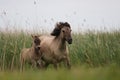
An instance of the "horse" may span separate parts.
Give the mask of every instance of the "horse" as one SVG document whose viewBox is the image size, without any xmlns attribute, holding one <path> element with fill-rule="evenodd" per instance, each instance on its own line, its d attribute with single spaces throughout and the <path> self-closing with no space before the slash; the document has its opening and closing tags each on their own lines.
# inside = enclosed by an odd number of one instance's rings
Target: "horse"
<svg viewBox="0 0 120 80">
<path fill-rule="evenodd" d="M 63 62 L 61 61 L 65 62 L 65 63 L 70 70 L 71 67 L 69 55 L 69 52 L 66 42 L 68 42 L 68 44 L 72 44 L 71 28 L 70 24 L 67 22 L 60 22 L 56 23 L 55 27 L 52 32 L 50 36 L 43 35 L 38 38 L 41 40 L 40 46 L 41 48 L 41 50 L 40 50 L 42 54 L 41 58 L 45 63 L 44 67 L 47 68 L 49 64 L 53 64 L 55 69 L 57 69 L 58 65 L 58 63 Z"/>
<path fill-rule="evenodd" d="M 37 66 L 38 67 L 42 67 L 41 61 L 40 60 L 41 56 L 40 47 L 40 42 L 41 42 L 38 36 L 34 36 L 32 35 L 33 40 L 32 47 L 30 48 L 23 48 L 20 54 L 20 59 L 21 69 L 23 69 L 23 65 L 27 62 L 31 64 L 33 68 L 34 67 Z"/>
</svg>

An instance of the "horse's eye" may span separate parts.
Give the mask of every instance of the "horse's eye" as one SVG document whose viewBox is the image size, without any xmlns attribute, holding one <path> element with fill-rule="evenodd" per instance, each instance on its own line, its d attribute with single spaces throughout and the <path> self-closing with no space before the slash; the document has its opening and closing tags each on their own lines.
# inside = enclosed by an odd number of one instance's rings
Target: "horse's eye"
<svg viewBox="0 0 120 80">
<path fill-rule="evenodd" d="M 36 39 L 35 41 L 34 39 L 34 43 L 37 43 Z"/>
<path fill-rule="evenodd" d="M 62 32 L 64 33 L 66 31 L 63 30 Z"/>
</svg>

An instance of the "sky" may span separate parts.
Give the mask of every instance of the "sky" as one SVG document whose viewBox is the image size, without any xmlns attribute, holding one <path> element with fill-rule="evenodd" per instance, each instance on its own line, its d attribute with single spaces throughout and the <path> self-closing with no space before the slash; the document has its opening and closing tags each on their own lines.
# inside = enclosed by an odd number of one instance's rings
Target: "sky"
<svg viewBox="0 0 120 80">
<path fill-rule="evenodd" d="M 56 22 L 61 22 L 59 21 L 65 22 L 69 22 L 71 26 L 72 30 L 78 32 L 88 30 L 88 29 L 93 30 L 102 30 L 107 29 L 107 30 L 111 29 L 111 30 L 120 28 L 120 0 L 0 0 L 0 29 L 3 30 L 8 29 L 12 29 L 17 28 L 15 29 L 32 30 L 44 30 L 49 32 L 50 31 L 53 29 Z"/>
</svg>

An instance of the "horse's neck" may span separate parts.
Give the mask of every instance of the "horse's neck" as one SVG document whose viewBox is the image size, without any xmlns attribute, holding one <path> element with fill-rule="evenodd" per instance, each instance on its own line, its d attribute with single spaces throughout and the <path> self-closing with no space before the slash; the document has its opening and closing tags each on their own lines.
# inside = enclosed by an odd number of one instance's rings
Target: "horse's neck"
<svg viewBox="0 0 120 80">
<path fill-rule="evenodd" d="M 34 54 L 35 51 L 34 46 L 33 45 L 30 49 Z"/>
<path fill-rule="evenodd" d="M 59 36 L 55 38 L 57 39 L 55 40 L 58 45 L 57 45 L 59 49 L 63 50 L 66 49 L 66 41 Z"/>
</svg>

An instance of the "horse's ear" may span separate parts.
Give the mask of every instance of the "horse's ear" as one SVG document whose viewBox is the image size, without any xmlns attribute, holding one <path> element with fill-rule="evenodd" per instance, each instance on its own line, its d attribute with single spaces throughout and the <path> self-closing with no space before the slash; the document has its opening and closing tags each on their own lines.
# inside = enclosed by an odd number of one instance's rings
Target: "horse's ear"
<svg viewBox="0 0 120 80">
<path fill-rule="evenodd" d="M 70 28 L 70 24 L 67 22 L 65 22 L 64 25 Z"/>
<path fill-rule="evenodd" d="M 35 35 L 31 35 L 32 38 L 35 39 L 39 37 L 40 36 Z"/>
<path fill-rule="evenodd" d="M 34 40 L 34 35 L 32 34 L 31 35 L 31 36 Z"/>
<path fill-rule="evenodd" d="M 38 44 L 42 41 L 40 40 L 38 35 L 31 35 L 31 37 L 32 37 L 35 44 Z"/>
</svg>

